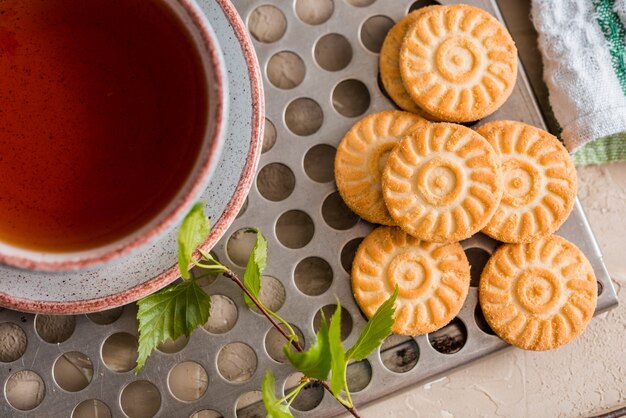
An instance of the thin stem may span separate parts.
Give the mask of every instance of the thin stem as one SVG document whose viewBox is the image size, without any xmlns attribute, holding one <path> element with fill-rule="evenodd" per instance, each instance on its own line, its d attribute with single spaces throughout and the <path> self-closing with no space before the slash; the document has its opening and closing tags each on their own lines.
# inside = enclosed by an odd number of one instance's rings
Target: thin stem
<svg viewBox="0 0 626 418">
<path fill-rule="evenodd" d="M 230 269 L 226 269 L 223 273 L 223 275 L 233 281 L 253 302 L 270 322 L 297 351 L 301 352 L 305 351 L 298 341 L 293 340 L 289 334 L 283 329 L 269 313 L 262 304 L 246 287 L 239 277 Z M 362 418 L 361 416 L 354 406 L 351 407 L 340 401 L 340 403 L 344 406 L 346 410 L 356 418 Z M 328 392 L 332 394 L 330 387 L 325 381 L 317 380 Z"/>
<path fill-rule="evenodd" d="M 298 341 L 298 337 L 293 328 L 288 322 L 270 309 L 264 306 L 270 315 L 271 315 L 279 321 L 287 328 L 291 335 L 290 339 L 292 339 L 296 341 Z M 258 301 L 261 303 L 263 302 Z"/>
<path fill-rule="evenodd" d="M 350 406 L 351 406 L 355 405 L 353 403 L 349 389 L 347 386 L 347 381 L 344 388 L 344 390 L 345 390 L 347 402 L 348 402 Z"/>
<path fill-rule="evenodd" d="M 301 352 L 304 351 L 303 347 L 297 341 L 293 340 L 289 334 L 284 330 L 268 312 L 261 302 L 246 288 L 244 284 L 238 276 L 230 269 L 226 269 L 223 273 L 223 275 L 233 281 L 237 286 L 241 288 L 244 293 L 249 297 L 262 313 L 270 322 L 284 337 L 286 339 L 291 342 L 292 345 L 296 350 Z"/>
</svg>

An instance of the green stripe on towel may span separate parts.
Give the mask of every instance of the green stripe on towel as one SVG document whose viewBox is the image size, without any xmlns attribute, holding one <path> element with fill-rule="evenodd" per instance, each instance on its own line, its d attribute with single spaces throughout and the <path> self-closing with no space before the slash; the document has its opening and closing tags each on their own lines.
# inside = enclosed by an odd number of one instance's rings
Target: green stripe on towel
<svg viewBox="0 0 626 418">
<path fill-rule="evenodd" d="M 626 64 L 625 60 L 626 48 L 623 40 L 626 39 L 626 30 L 619 17 L 614 11 L 614 6 L 615 0 L 594 0 L 593 3 L 597 16 L 598 23 L 609 45 L 609 50 L 613 67 L 625 95 L 626 93 Z"/>
</svg>

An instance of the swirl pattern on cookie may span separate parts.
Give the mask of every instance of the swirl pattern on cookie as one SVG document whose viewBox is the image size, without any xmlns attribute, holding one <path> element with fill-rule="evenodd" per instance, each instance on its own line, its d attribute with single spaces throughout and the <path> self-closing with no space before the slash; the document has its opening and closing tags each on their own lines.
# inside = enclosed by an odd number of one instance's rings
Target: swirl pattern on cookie
<svg viewBox="0 0 626 418">
<path fill-rule="evenodd" d="M 442 242 L 459 241 L 469 237 L 484 227 L 498 207 L 502 193 L 502 175 L 498 155 L 485 139 L 470 129 L 460 125 L 445 123 L 433 123 L 403 138 L 396 149 L 391 153 L 383 174 L 383 196 L 391 216 L 400 227 L 412 236 L 425 241 Z"/>
<path fill-rule="evenodd" d="M 553 235 L 527 244 L 504 244 L 493 254 L 482 272 L 479 287 L 479 301 L 485 317 L 488 323 L 498 336 L 518 347 L 531 350 L 546 350 L 564 345 L 582 333 L 595 311 L 597 300 L 597 283 L 592 267 L 582 252 L 573 244 L 561 237 Z"/>
<path fill-rule="evenodd" d="M 577 182 L 575 167 L 568 152 L 556 137 L 538 128 L 516 121 L 497 121 L 478 127 L 477 132 L 487 139 L 501 157 L 503 170 L 504 190 L 501 202 L 493 217 L 482 231 L 500 241 L 512 243 L 526 243 L 549 235 L 557 230 L 568 217 L 575 202 Z"/>
<path fill-rule="evenodd" d="M 509 33 L 497 19 L 481 9 L 466 5 L 458 4 L 438 7 L 419 15 L 407 32 L 402 44 L 400 55 L 401 76 L 407 91 L 415 103 L 429 114 L 446 121 L 465 122 L 478 120 L 492 113 L 500 107 L 512 92 L 517 76 L 517 49 Z"/>
<path fill-rule="evenodd" d="M 433 117 L 427 114 L 415 103 L 408 93 L 403 83 L 400 71 L 400 51 L 404 37 L 412 24 L 416 21 L 418 16 L 432 8 L 441 7 L 439 6 L 427 6 L 412 12 L 403 18 L 395 25 L 390 30 L 387 34 L 381 48 L 379 62 L 380 68 L 381 80 L 386 91 L 394 102 L 401 108 L 407 111 L 418 114 L 428 119 Z"/>
<path fill-rule="evenodd" d="M 352 270 L 352 288 L 357 303 L 368 318 L 372 317 L 380 305 L 392 295 L 397 284 L 399 291 L 395 306 L 396 310 L 393 332 L 402 335 L 418 335 L 434 331 L 448 324 L 460 311 L 468 292 L 470 280 L 470 267 L 460 243 L 442 244 L 420 241 L 407 234 L 397 227 L 379 227 L 370 233 L 361 244 L 355 257 Z"/>
<path fill-rule="evenodd" d="M 344 137 L 339 145 L 335 159 L 335 176 L 338 189 L 347 206 L 362 218 L 370 222 L 387 225 L 394 225 L 393 220 L 390 216 L 384 203 L 382 195 L 381 178 L 382 172 L 390 152 L 407 132 L 427 124 L 426 120 L 417 115 L 400 111 L 384 111 L 376 114 L 369 115 L 357 122 Z"/>
</svg>

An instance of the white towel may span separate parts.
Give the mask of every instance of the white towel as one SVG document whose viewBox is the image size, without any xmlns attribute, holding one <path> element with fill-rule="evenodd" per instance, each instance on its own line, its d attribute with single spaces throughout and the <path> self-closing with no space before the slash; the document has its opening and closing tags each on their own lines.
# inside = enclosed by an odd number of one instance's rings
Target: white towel
<svg viewBox="0 0 626 418">
<path fill-rule="evenodd" d="M 554 114 L 562 129 L 561 136 L 568 150 L 573 153 L 576 162 L 581 164 L 606 162 L 626 159 L 626 51 L 625 45 L 626 0 L 532 0 L 532 18 L 539 35 L 539 46 L 543 56 L 545 81 L 549 89 L 550 101 Z"/>
</svg>

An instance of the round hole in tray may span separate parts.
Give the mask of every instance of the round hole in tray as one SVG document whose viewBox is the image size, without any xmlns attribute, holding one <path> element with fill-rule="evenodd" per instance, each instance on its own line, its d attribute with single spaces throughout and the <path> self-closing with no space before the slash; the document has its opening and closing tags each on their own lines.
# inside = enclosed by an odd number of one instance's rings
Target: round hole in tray
<svg viewBox="0 0 626 418">
<path fill-rule="evenodd" d="M 288 104 L 285 110 L 285 123 L 291 132 L 300 136 L 308 136 L 313 134 L 321 128 L 324 117 L 322 109 L 317 102 L 309 98 L 298 98 Z"/>
<path fill-rule="evenodd" d="M 82 353 L 76 351 L 72 351 L 64 354 L 57 358 L 53 367 L 53 377 L 58 386 L 69 392 L 77 392 L 82 390 L 88 386 L 93 377 L 93 364 L 89 357 Z"/>
<path fill-rule="evenodd" d="M 194 266 L 191 271 L 191 275 L 196 281 L 199 286 L 203 287 L 207 287 L 211 285 L 217 278 L 220 275 L 216 273 L 207 273 L 206 269 L 199 268 Z M 213 251 L 209 251 L 209 255 L 219 262 L 219 258 Z M 240 215 L 247 205 L 247 197 L 244 203 L 244 205 L 240 211 Z"/>
<path fill-rule="evenodd" d="M 298 249 L 307 245 L 313 238 L 315 228 L 312 219 L 305 212 L 298 210 L 291 210 L 281 214 L 276 223 L 276 235 L 281 244 L 292 249 Z"/>
<path fill-rule="evenodd" d="M 436 5 L 441 5 L 441 3 L 435 0 L 420 0 L 416 1 L 411 5 L 409 9 L 409 13 L 424 7 Z"/>
<path fill-rule="evenodd" d="M 335 33 L 323 35 L 316 43 L 314 49 L 314 58 L 318 65 L 323 69 L 329 71 L 338 71 L 347 67 L 352 59 L 353 51 L 349 41 L 342 35 Z"/>
<path fill-rule="evenodd" d="M 176 353 L 182 351 L 187 345 L 189 341 L 189 337 L 184 335 L 183 335 L 174 340 L 169 339 L 157 345 L 157 349 L 161 352 L 168 354 Z"/>
<path fill-rule="evenodd" d="M 214 410 L 210 410 L 206 409 L 205 410 L 201 410 L 196 412 L 189 417 L 191 418 L 223 418 L 223 415 L 218 412 Z"/>
<path fill-rule="evenodd" d="M 292 403 L 292 408 L 298 411 L 310 411 L 316 408 L 321 403 L 324 396 L 324 389 L 322 385 L 316 382 L 310 382 L 301 389 L 298 395 Z M 292 374 L 285 380 L 284 387 L 284 393 L 286 394 L 299 385 L 303 376 L 304 376 L 300 371 Z"/>
<path fill-rule="evenodd" d="M 280 163 L 270 163 L 262 168 L 258 174 L 257 179 L 257 186 L 259 191 L 262 196 L 271 201 L 282 201 L 291 195 L 294 190 L 296 181 L 293 173 L 291 169 L 285 165 Z"/>
<path fill-rule="evenodd" d="M 353 362 L 348 365 L 346 373 L 347 383 L 349 389 L 351 393 L 356 393 L 361 391 L 368 386 L 372 378 L 372 367 L 369 361 L 365 359 L 365 360 Z"/>
<path fill-rule="evenodd" d="M 194 401 L 202 397 L 208 388 L 209 380 L 206 370 L 198 363 L 191 361 L 179 363 L 172 368 L 167 379 L 167 383 L 170 391 L 175 398 L 182 401 Z"/>
<path fill-rule="evenodd" d="M 52 344 L 61 343 L 70 338 L 75 329 L 75 317 L 70 315 L 48 315 L 38 314 L 35 318 L 35 329 L 38 335 L 45 341 Z"/>
<path fill-rule="evenodd" d="M 123 306 L 99 312 L 92 313 L 87 315 L 88 319 L 95 323 L 99 325 L 108 325 L 113 323 L 118 320 L 121 316 L 123 312 Z"/>
<path fill-rule="evenodd" d="M 405 373 L 413 369 L 419 361 L 419 348 L 417 343 L 412 337 L 396 335 L 392 334 L 383 341 L 380 348 L 380 356 L 384 367 L 393 372 L 398 373 Z"/>
<path fill-rule="evenodd" d="M 215 281 L 219 275 L 218 273 L 207 273 L 207 270 L 194 266 L 191 270 L 191 276 L 195 279 L 197 284 L 202 287 L 207 287 L 211 285 Z M 209 255 L 219 262 L 219 258 L 213 251 L 209 251 Z M 242 211 L 246 208 L 247 204 L 247 197 L 243 204 L 244 205 L 240 211 L 240 214 L 236 216 L 239 217 Z"/>
<path fill-rule="evenodd" d="M 332 304 L 323 307 L 319 310 L 316 313 L 313 320 L 313 327 L 315 332 L 319 331 L 321 326 L 322 316 L 322 310 L 326 319 L 327 323 L 330 323 L 331 318 L 335 311 L 338 305 Z M 342 341 L 346 339 L 350 334 L 352 330 L 353 326 L 353 321 L 352 317 L 350 313 L 346 308 L 342 307 L 341 310 L 341 327 L 340 336 Z"/>
<path fill-rule="evenodd" d="M 301 84 L 305 77 L 306 69 L 303 61 L 296 53 L 289 51 L 283 51 L 275 54 L 271 57 L 268 63 L 266 72 L 269 80 L 275 87 L 282 89 L 291 89 Z"/>
<path fill-rule="evenodd" d="M 223 378 L 232 383 L 240 383 L 250 380 L 253 376 L 257 368 L 257 358 L 253 349 L 245 343 L 235 342 L 222 347 L 217 356 L 217 364 L 218 370 Z"/>
<path fill-rule="evenodd" d="M 352 267 L 353 261 L 359 246 L 364 238 L 360 237 L 362 238 L 357 238 L 353 239 L 346 244 L 344 246 L 341 251 L 341 255 L 340 257 L 342 266 L 347 273 L 351 274 Z"/>
<path fill-rule="evenodd" d="M 470 284 L 472 287 L 476 287 L 479 285 L 481 273 L 490 257 L 490 253 L 483 249 L 476 247 L 465 249 L 466 255 L 468 259 L 470 265 L 470 269 L 471 279 Z"/>
<path fill-rule="evenodd" d="M 486 320 L 482 311 L 481 307 L 479 303 L 477 303 L 477 304 L 474 311 L 474 315 L 475 321 L 477 325 L 481 330 L 487 334 L 492 335 L 496 335 L 496 334 L 489 325 Z"/>
<path fill-rule="evenodd" d="M 389 17 L 381 15 L 377 15 L 369 18 L 365 21 L 361 28 L 360 35 L 361 41 L 368 50 L 374 53 L 379 53 L 386 35 L 389 30 L 393 27 L 394 21 Z"/>
<path fill-rule="evenodd" d="M 256 233 L 249 228 L 241 228 L 232 234 L 227 241 L 227 248 L 226 248 L 228 256 L 233 263 L 240 267 L 245 268 L 252 250 L 256 241 Z"/>
<path fill-rule="evenodd" d="M 326 197 L 322 205 L 322 214 L 325 221 L 331 228 L 339 230 L 347 230 L 354 226 L 358 222 L 359 218 L 345 203 L 337 191 Z"/>
<path fill-rule="evenodd" d="M 280 363 L 287 363 L 287 359 L 284 353 L 283 348 L 287 342 L 282 334 L 273 327 L 271 327 L 265 336 L 264 342 L 267 353 L 272 359 Z M 292 324 L 291 325 L 298 337 L 298 341 L 301 346 L 305 348 L 305 341 L 302 333 L 299 328 Z"/>
<path fill-rule="evenodd" d="M 211 295 L 211 304 L 209 318 L 203 328 L 213 334 L 222 334 L 231 330 L 235 325 L 238 319 L 238 310 L 236 305 L 229 297 L 222 295 Z"/>
<path fill-rule="evenodd" d="M 348 79 L 339 83 L 334 89 L 332 95 L 332 103 L 335 110 L 340 114 L 346 117 L 356 117 L 361 115 L 366 112 L 370 105 L 371 100 L 369 92 L 365 84 L 358 80 L 354 79 Z"/>
<path fill-rule="evenodd" d="M 274 6 L 270 5 L 262 5 L 253 10 L 248 19 L 248 27 L 253 38 L 260 42 L 267 43 L 275 42 L 284 36 L 287 26 L 287 22 L 285 17 L 281 10 Z"/>
<path fill-rule="evenodd" d="M 40 405 L 44 398 L 46 393 L 45 384 L 38 374 L 30 370 L 23 370 L 13 373 L 7 380 L 5 386 L 5 395 L 8 403 L 14 408 L 23 411 L 31 410 Z"/>
<path fill-rule="evenodd" d="M 597 281 L 597 295 L 600 296 L 602 294 L 604 286 L 603 285 L 600 281 Z"/>
<path fill-rule="evenodd" d="M 466 327 L 462 321 L 458 318 L 456 318 L 447 325 L 439 330 L 428 334 L 428 338 L 431 345 L 438 352 L 445 354 L 453 354 L 459 352 L 465 344 L 468 336 Z"/>
<path fill-rule="evenodd" d="M 101 351 L 102 359 L 107 368 L 115 372 L 128 372 L 136 366 L 138 343 L 137 337 L 131 334 L 123 332 L 119 332 L 112 335 L 107 338 L 102 346 Z"/>
<path fill-rule="evenodd" d="M 318 25 L 323 23 L 329 19 L 332 15 L 334 10 L 334 4 L 333 0 L 296 0 L 295 7 L 296 14 L 300 20 L 311 25 Z"/>
<path fill-rule="evenodd" d="M 89 399 L 84 401 L 83 401 L 76 406 L 72 413 L 71 418 L 112 418 L 112 414 L 110 409 L 107 404 L 100 400 L 96 399 Z"/>
<path fill-rule="evenodd" d="M 308 177 L 317 182 L 325 183 L 334 180 L 334 163 L 336 152 L 336 148 L 326 144 L 318 144 L 309 149 L 305 155 L 304 162 L 304 170 Z"/>
<path fill-rule="evenodd" d="M 0 362 L 6 363 L 18 360 L 26 351 L 28 341 L 25 332 L 16 324 L 8 322 L 0 323 Z"/>
<path fill-rule="evenodd" d="M 359 7 L 365 7 L 370 5 L 374 3 L 377 0 L 347 0 L 348 3 L 354 6 Z"/>
<path fill-rule="evenodd" d="M 268 151 L 273 148 L 277 139 L 277 132 L 275 126 L 273 122 L 266 118 L 264 124 L 264 133 L 262 149 L 262 153 L 266 153 Z"/>
<path fill-rule="evenodd" d="M 298 289 L 305 294 L 311 296 L 317 296 L 322 294 L 328 290 L 332 283 L 333 279 L 333 271 L 329 263 L 323 259 L 318 257 L 309 257 L 300 261 L 297 265 L 294 272 L 294 280 Z"/>
<path fill-rule="evenodd" d="M 286 297 L 286 292 L 283 284 L 273 276 L 262 276 L 261 286 L 259 294 L 259 298 L 263 305 L 267 307 L 277 313 L 284 304 Z M 258 313 L 261 314 L 260 310 L 254 306 L 253 310 Z"/>
<path fill-rule="evenodd" d="M 130 382 L 122 391 L 120 397 L 120 402 L 122 410 L 128 418 L 150 418 L 156 415 L 160 408 L 162 399 L 158 388 L 151 382 L 144 380 Z"/>
<path fill-rule="evenodd" d="M 242 394 L 236 401 L 236 416 L 239 418 L 250 418 L 265 417 L 267 413 L 262 401 L 262 395 L 260 391 L 250 391 Z"/>
</svg>

